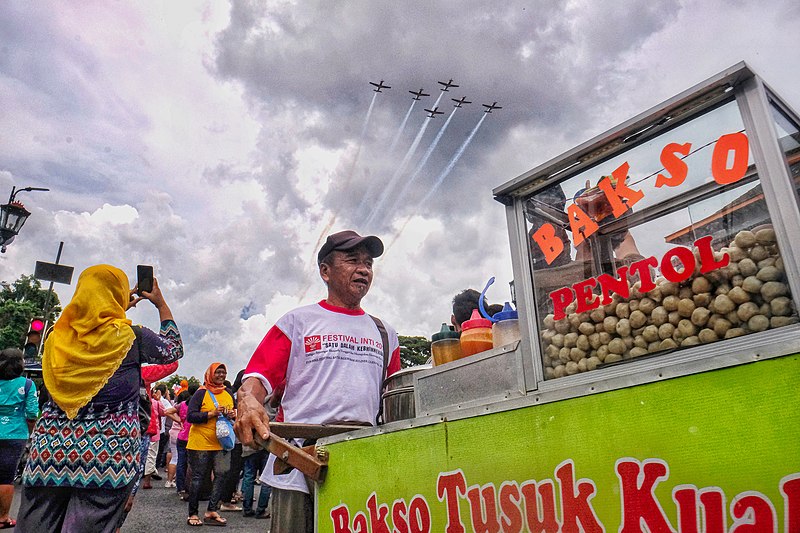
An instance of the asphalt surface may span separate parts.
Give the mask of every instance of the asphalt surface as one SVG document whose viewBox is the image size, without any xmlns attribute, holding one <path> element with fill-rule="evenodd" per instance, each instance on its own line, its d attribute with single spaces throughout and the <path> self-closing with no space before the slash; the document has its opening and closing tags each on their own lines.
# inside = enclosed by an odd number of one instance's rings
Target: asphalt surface
<svg viewBox="0 0 800 533">
<path fill-rule="evenodd" d="M 227 519 L 228 523 L 225 528 L 208 526 L 194 527 L 187 526 L 188 508 L 187 502 L 181 501 L 174 488 L 164 488 L 164 481 L 158 482 L 153 481 L 153 489 L 147 490 L 139 490 L 133 508 L 121 530 L 121 533 L 134 533 L 145 532 L 150 533 L 182 531 L 228 531 L 265 533 L 269 531 L 270 519 L 244 518 L 241 512 L 220 512 L 221 516 Z M 20 486 L 16 485 L 11 516 L 16 517 L 20 499 Z M 207 505 L 207 501 L 201 501 L 199 506 L 201 519 Z M 255 486 L 256 499 L 261 486 Z"/>
</svg>

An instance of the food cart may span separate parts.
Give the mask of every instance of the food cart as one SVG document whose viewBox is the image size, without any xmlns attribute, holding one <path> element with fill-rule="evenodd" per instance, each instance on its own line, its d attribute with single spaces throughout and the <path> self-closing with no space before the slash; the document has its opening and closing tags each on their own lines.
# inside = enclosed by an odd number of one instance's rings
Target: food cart
<svg viewBox="0 0 800 533">
<path fill-rule="evenodd" d="M 327 476 L 315 493 L 317 531 L 342 533 L 502 531 L 800 532 L 800 333 L 796 295 L 800 294 L 800 249 L 793 244 L 799 233 L 800 132 L 798 116 L 743 62 L 493 190 L 493 195 L 506 208 L 521 332 L 520 342 L 414 373 L 415 417 L 319 440 L 329 456 Z"/>
</svg>

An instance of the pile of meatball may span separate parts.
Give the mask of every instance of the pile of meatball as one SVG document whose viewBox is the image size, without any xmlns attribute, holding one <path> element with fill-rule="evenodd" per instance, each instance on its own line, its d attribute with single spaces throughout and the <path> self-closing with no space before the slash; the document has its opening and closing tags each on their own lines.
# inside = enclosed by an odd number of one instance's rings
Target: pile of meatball
<svg viewBox="0 0 800 533">
<path fill-rule="evenodd" d="M 656 288 L 643 294 L 638 291 L 640 285 L 638 281 L 631 286 L 629 298 L 623 299 L 616 293 L 610 303 L 585 313 L 575 313 L 577 305 L 574 301 L 566 309 L 566 318 L 556 321 L 551 313 L 543 319 L 541 336 L 545 377 L 549 379 L 562 377 L 596 369 L 605 365 L 677 348 L 700 345 L 797 323 L 799 319 L 792 301 L 774 231 L 770 226 L 754 231 L 739 231 L 729 246 L 714 252 L 715 260 L 723 260 L 726 253 L 731 259 L 727 266 L 701 275 L 699 255 L 694 276 L 681 283 L 671 282 L 662 277 L 656 278 Z"/>
</svg>

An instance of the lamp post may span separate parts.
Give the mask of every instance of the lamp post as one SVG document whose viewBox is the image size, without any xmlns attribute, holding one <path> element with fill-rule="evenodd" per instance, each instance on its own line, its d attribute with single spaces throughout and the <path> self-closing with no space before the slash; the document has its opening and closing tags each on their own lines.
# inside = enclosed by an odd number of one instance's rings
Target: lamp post
<svg viewBox="0 0 800 533">
<path fill-rule="evenodd" d="M 28 192 L 33 191 L 50 191 L 46 188 L 32 187 L 28 187 L 17 190 L 14 186 L 12 190 L 7 204 L 0 205 L 0 253 L 6 252 L 6 246 L 12 242 L 18 234 L 25 222 L 31 213 L 27 211 L 22 203 L 15 200 L 16 194 L 24 191 Z"/>
</svg>

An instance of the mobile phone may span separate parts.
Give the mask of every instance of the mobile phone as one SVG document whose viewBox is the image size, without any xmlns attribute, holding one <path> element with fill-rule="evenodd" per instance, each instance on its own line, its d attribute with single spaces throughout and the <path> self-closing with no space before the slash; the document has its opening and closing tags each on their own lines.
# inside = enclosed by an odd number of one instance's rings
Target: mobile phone
<svg viewBox="0 0 800 533">
<path fill-rule="evenodd" d="M 144 292 L 152 292 L 153 288 L 153 267 L 148 265 L 137 265 L 137 293 L 141 295 Z"/>
</svg>

